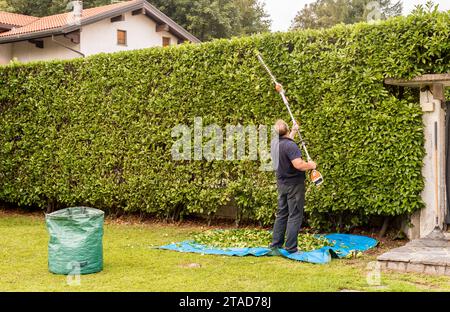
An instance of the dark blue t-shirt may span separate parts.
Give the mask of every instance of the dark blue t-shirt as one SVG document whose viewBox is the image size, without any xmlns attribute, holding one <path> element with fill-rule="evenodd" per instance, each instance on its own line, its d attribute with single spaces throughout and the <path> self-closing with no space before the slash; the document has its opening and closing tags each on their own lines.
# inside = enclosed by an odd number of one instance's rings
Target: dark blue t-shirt
<svg viewBox="0 0 450 312">
<path fill-rule="evenodd" d="M 276 139 L 272 141 L 271 148 L 271 154 L 278 182 L 282 184 L 290 185 L 303 183 L 305 180 L 305 172 L 299 171 L 293 166 L 292 161 L 302 157 L 302 154 L 300 149 L 294 141 L 289 138 L 282 137 L 278 140 Z"/>
</svg>

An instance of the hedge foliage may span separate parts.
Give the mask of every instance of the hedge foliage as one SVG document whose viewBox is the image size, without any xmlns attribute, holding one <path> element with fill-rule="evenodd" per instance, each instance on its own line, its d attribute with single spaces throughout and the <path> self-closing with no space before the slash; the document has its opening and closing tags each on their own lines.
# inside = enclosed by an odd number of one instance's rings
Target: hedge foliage
<svg viewBox="0 0 450 312">
<path fill-rule="evenodd" d="M 231 203 L 239 208 L 239 215 L 268 224 L 272 223 L 276 206 L 276 187 L 273 173 L 259 171 L 260 162 L 251 161 L 172 161 L 171 148 L 176 139 L 171 136 L 172 127 L 179 124 L 193 125 L 194 117 L 202 117 L 204 125 L 215 123 L 225 129 L 226 125 L 270 125 L 278 118 L 289 118 L 280 99 L 254 55 L 255 48 L 260 51 L 286 89 L 313 155 L 326 179 L 321 189 L 308 185 L 306 207 L 311 225 L 328 228 L 340 222 L 349 226 L 362 224 L 371 216 L 392 216 L 409 213 L 422 207 L 420 193 L 422 189 L 423 127 L 417 91 L 387 86 L 383 83 L 385 77 L 410 78 L 421 74 L 448 72 L 450 64 L 450 13 L 418 12 L 413 16 L 396 18 L 377 24 L 340 25 L 328 30 L 280 33 L 169 48 L 155 48 L 131 52 L 100 55 L 84 59 L 5 66 L 0 69 L 0 199 L 17 204 L 46 207 L 49 202 L 58 202 L 61 206 L 88 205 L 111 211 L 141 211 L 161 216 L 175 217 L 198 213 L 214 215 L 219 207 Z"/>
</svg>

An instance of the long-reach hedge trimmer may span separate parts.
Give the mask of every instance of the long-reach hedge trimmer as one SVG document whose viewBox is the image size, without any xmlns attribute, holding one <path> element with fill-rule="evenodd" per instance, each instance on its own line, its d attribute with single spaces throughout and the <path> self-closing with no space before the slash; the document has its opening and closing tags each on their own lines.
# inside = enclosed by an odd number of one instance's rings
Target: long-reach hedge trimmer
<svg viewBox="0 0 450 312">
<path fill-rule="evenodd" d="M 259 61 L 268 73 L 270 76 L 275 86 L 276 91 L 279 93 L 288 111 L 294 125 L 297 124 L 292 112 L 283 87 L 276 79 L 269 68 L 264 61 L 260 53 L 257 53 L 257 57 Z M 321 185 L 324 181 L 323 177 L 320 172 L 316 170 L 312 170 L 310 177 L 311 181 L 317 186 Z M 305 141 L 304 141 L 299 128 L 298 128 L 298 134 L 301 141 L 302 146 L 306 154 L 308 163 L 312 160 L 308 152 Z"/>
</svg>

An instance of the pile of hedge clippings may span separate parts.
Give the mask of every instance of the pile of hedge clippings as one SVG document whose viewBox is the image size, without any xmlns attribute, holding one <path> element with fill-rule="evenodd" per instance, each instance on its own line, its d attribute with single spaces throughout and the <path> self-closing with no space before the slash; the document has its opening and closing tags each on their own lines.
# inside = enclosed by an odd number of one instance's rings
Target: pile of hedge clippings
<svg viewBox="0 0 450 312">
<path fill-rule="evenodd" d="M 228 230 L 210 230 L 197 234 L 193 238 L 193 242 L 212 248 L 243 248 L 268 247 L 272 240 L 272 233 L 264 230 L 244 229 L 232 229 Z M 312 251 L 327 246 L 333 246 L 333 244 L 324 237 L 311 234 L 299 234 L 298 239 L 298 247 L 299 251 Z"/>
</svg>

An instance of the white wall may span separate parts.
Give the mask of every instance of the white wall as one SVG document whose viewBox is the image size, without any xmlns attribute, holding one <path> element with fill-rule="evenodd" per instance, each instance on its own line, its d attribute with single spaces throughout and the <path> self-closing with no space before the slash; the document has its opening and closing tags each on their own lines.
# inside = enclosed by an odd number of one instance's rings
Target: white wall
<svg viewBox="0 0 450 312">
<path fill-rule="evenodd" d="M 62 36 L 55 37 L 56 40 L 71 48 L 82 52 L 87 56 L 103 52 L 107 53 L 139 49 L 160 46 L 162 46 L 162 37 L 170 37 L 172 46 L 178 44 L 178 38 L 168 32 L 156 32 L 156 23 L 145 15 L 139 15 L 133 16 L 130 12 L 125 14 L 125 20 L 120 22 L 111 23 L 110 18 L 83 27 L 80 36 L 80 44 L 74 44 Z M 53 42 L 51 38 L 44 38 L 44 49 L 37 48 L 34 44 L 26 41 L 0 45 L 0 64 L 7 64 L 14 58 L 21 62 L 27 62 L 44 60 L 69 59 L 81 56 Z M 127 31 L 127 46 L 117 45 L 117 30 L 123 30 Z"/>
<path fill-rule="evenodd" d="M 81 50 L 86 56 L 103 52 L 107 53 L 114 52 L 146 48 L 158 46 L 162 46 L 162 37 L 170 37 L 172 45 L 178 44 L 178 38 L 167 32 L 156 32 L 156 24 L 154 21 L 142 14 L 133 16 L 131 12 L 125 14 L 125 21 L 111 23 L 110 19 L 106 19 L 83 27 L 81 34 Z M 117 30 L 123 30 L 127 31 L 127 46 L 117 45 Z"/>
<path fill-rule="evenodd" d="M 12 57 L 17 59 L 21 62 L 28 62 L 42 60 L 69 59 L 81 56 L 59 45 L 52 41 L 52 37 L 43 39 L 44 43 L 44 48 L 42 49 L 38 48 L 33 44 L 27 41 L 17 42 L 12 44 Z M 74 44 L 68 39 L 62 36 L 58 36 L 54 38 L 59 42 L 74 49 L 79 50 L 79 44 Z"/>
<path fill-rule="evenodd" d="M 0 65 L 7 64 L 9 63 L 12 58 L 12 45 L 10 44 L 0 44 Z"/>
</svg>

